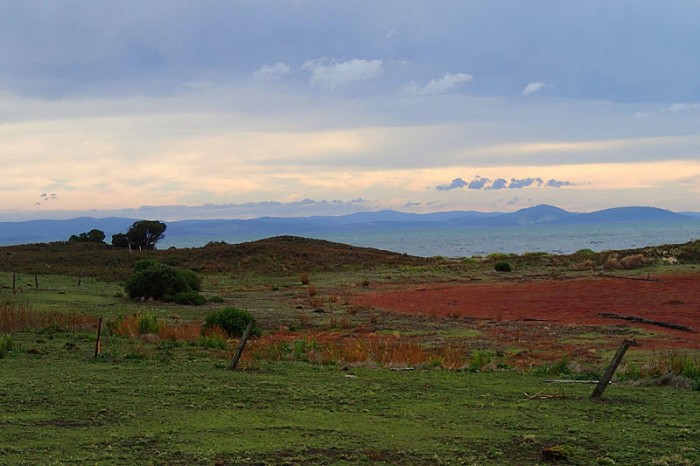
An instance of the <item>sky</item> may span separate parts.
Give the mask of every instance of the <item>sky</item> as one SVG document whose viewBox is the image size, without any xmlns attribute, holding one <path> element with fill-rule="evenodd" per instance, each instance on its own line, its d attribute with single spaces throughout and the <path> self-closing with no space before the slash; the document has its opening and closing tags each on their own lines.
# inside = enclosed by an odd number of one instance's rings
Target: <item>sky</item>
<svg viewBox="0 0 700 466">
<path fill-rule="evenodd" d="M 548 203 L 573 211 L 592 211 L 616 206 L 647 205 L 678 211 L 700 211 L 700 2 L 693 0 L 372 0 L 191 0 L 62 0 L 0 0 L 0 220 L 120 216 L 162 219 L 329 215 L 384 209 L 418 213 L 456 210 L 509 211 Z"/>
</svg>

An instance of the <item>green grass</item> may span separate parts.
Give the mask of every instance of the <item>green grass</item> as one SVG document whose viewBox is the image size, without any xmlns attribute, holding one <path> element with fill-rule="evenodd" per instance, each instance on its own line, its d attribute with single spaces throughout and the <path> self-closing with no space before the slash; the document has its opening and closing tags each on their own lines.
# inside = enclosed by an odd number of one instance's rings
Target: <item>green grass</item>
<svg viewBox="0 0 700 466">
<path fill-rule="evenodd" d="M 572 385 L 555 389 L 553 398 L 529 399 L 524 394 L 534 394 L 544 389 L 543 377 L 510 373 L 474 373 L 431 370 L 407 372 L 357 368 L 345 371 L 338 367 L 286 362 L 261 365 L 257 371 L 232 372 L 225 369 L 226 362 L 207 350 L 191 347 L 149 349 L 143 358 L 129 357 L 129 343 L 114 340 L 112 354 L 93 360 L 90 336 L 60 332 L 44 343 L 36 343 L 34 335 L 24 334 L 18 338 L 21 351 L 14 351 L 0 361 L 3 376 L 0 380 L 0 455 L 6 464 L 92 464 L 99 463 L 210 464 L 219 459 L 231 464 L 327 464 L 331 463 L 444 464 L 537 464 L 543 447 L 562 443 L 571 450 L 571 464 L 644 464 L 675 455 L 692 463 L 700 462 L 700 426 L 697 421 L 697 392 L 660 387 L 611 386 L 603 403 L 588 400 L 591 387 Z M 44 354 L 27 354 L 26 348 L 41 345 Z"/>
</svg>

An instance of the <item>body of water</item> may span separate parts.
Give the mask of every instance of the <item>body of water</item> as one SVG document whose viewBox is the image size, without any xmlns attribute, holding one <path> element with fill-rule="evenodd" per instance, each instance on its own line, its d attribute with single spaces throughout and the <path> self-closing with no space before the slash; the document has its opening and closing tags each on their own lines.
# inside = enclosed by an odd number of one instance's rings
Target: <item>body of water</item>
<svg viewBox="0 0 700 466">
<path fill-rule="evenodd" d="M 329 232 L 299 235 L 358 246 L 375 248 L 424 257 L 440 256 L 453 257 L 468 257 L 499 252 L 521 254 L 525 252 L 546 252 L 560 254 L 567 254 L 586 248 L 596 251 L 628 249 L 666 244 L 684 243 L 700 237 L 700 222 L 681 222 L 673 224 L 650 223 L 638 224 L 571 225 L 544 225 L 490 228 L 461 228 L 401 229 L 386 231 Z M 159 243 L 159 247 L 195 247 L 204 245 L 209 241 L 223 241 L 234 243 L 257 240 L 263 237 L 247 234 L 210 239 L 202 238 L 166 238 Z"/>
</svg>

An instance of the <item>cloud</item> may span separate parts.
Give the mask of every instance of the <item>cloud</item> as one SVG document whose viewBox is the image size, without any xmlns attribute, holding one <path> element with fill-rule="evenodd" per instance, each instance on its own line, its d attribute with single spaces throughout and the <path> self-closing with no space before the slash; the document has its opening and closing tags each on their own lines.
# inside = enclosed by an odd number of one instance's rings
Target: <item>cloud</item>
<svg viewBox="0 0 700 466">
<path fill-rule="evenodd" d="M 272 65 L 265 65 L 260 68 L 253 73 L 253 77 L 257 80 L 264 81 L 274 79 L 291 73 L 292 69 L 288 64 L 280 62 Z"/>
<path fill-rule="evenodd" d="M 542 178 L 530 178 L 518 179 L 512 178 L 510 183 L 508 186 L 509 189 L 519 189 L 523 188 L 528 187 L 536 183 L 538 187 L 542 186 L 543 182 Z"/>
<path fill-rule="evenodd" d="M 531 82 L 524 88 L 521 94 L 524 97 L 528 96 L 537 92 L 538 92 L 544 88 L 548 87 L 552 87 L 554 86 L 541 82 Z"/>
<path fill-rule="evenodd" d="M 455 189 L 459 189 L 463 188 L 469 184 L 461 178 L 455 178 L 450 184 L 437 186 L 436 189 L 439 191 L 447 191 Z"/>
<path fill-rule="evenodd" d="M 495 180 L 494 180 L 492 184 L 489 186 L 485 188 L 488 190 L 496 190 L 503 189 L 507 187 L 507 180 L 500 178 Z"/>
<path fill-rule="evenodd" d="M 575 184 L 574 183 L 567 181 L 562 181 L 553 179 L 549 179 L 545 184 L 545 187 L 555 188 L 559 188 L 563 186 L 572 186 Z"/>
<path fill-rule="evenodd" d="M 563 186 L 574 186 L 573 182 L 551 179 L 546 182 L 541 178 L 537 177 L 535 178 L 531 177 L 519 179 L 517 178 L 511 178 L 510 182 L 502 178 L 492 180 L 477 175 L 469 183 L 460 178 L 455 178 L 450 184 L 437 186 L 435 190 L 442 191 L 465 188 L 475 190 L 490 190 L 513 189 L 521 189 L 529 187 L 534 187 L 559 188 Z"/>
<path fill-rule="evenodd" d="M 375 60 L 353 59 L 345 61 L 338 61 L 326 58 L 318 58 L 320 59 L 308 60 L 302 66 L 302 70 L 310 72 L 310 84 L 322 87 L 332 90 L 352 83 L 376 78 L 381 76 L 383 61 L 379 59 Z"/>
<path fill-rule="evenodd" d="M 456 89 L 473 80 L 473 76 L 469 74 L 461 73 L 452 74 L 448 73 L 439 78 L 433 79 L 424 86 L 419 86 L 417 83 L 413 82 L 405 86 L 405 90 L 409 93 L 417 95 L 434 95 L 443 94 L 455 89 Z"/>
<path fill-rule="evenodd" d="M 490 180 L 487 178 L 483 178 L 477 175 L 468 185 L 468 189 L 482 189 L 488 184 Z"/>
<path fill-rule="evenodd" d="M 670 113 L 680 113 L 684 112 L 700 110 L 700 103 L 676 103 L 662 110 L 665 112 Z"/>
</svg>

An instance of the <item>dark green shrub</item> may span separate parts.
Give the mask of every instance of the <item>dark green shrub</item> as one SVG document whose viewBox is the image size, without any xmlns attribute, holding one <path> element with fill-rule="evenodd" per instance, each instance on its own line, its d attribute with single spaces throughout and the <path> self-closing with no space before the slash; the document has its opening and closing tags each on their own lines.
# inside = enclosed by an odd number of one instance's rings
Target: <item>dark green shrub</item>
<svg viewBox="0 0 700 466">
<path fill-rule="evenodd" d="M 254 317 L 248 311 L 232 307 L 228 307 L 215 312 L 211 314 L 207 317 L 203 326 L 203 330 L 215 327 L 219 327 L 226 332 L 229 337 L 239 337 L 243 335 L 248 324 Z M 257 324 L 253 330 L 253 335 L 258 336 L 262 333 Z"/>
<path fill-rule="evenodd" d="M 178 269 L 182 276 L 185 280 L 191 289 L 192 290 L 197 292 L 201 290 L 201 282 L 202 282 L 201 278 L 198 274 L 191 270 L 185 269 Z"/>
<path fill-rule="evenodd" d="M 201 279 L 192 271 L 180 269 L 152 260 L 145 260 L 136 262 L 132 276 L 126 281 L 125 290 L 131 299 L 138 299 L 173 300 L 178 293 L 199 291 L 201 284 Z"/>
<path fill-rule="evenodd" d="M 507 262 L 500 261 L 502 262 L 497 262 L 494 267 L 497 272 L 511 272 L 512 270 L 510 264 Z"/>
<path fill-rule="evenodd" d="M 155 266 L 162 265 L 159 261 L 152 259 L 143 259 L 136 262 L 135 262 L 133 267 L 136 272 L 144 270 L 146 270 Z"/>
<path fill-rule="evenodd" d="M 173 298 L 173 301 L 178 304 L 187 305 L 202 305 L 206 304 L 207 300 L 204 296 L 195 291 L 185 291 L 177 293 Z"/>
</svg>

